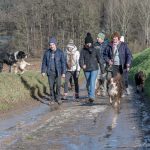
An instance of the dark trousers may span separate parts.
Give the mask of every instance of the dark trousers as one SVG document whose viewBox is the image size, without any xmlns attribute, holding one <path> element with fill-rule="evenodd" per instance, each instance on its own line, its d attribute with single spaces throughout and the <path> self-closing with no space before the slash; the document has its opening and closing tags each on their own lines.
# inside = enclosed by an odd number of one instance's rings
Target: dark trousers
<svg viewBox="0 0 150 150">
<path fill-rule="evenodd" d="M 116 74 L 117 76 L 117 73 L 120 73 L 122 76 L 123 80 L 123 84 L 125 88 L 128 88 L 129 81 L 128 80 L 128 71 L 124 70 L 126 69 L 123 70 L 121 65 L 119 66 L 115 65 L 111 66 L 113 67 L 113 78 Z"/>
<path fill-rule="evenodd" d="M 79 93 L 79 89 L 78 78 L 76 75 L 76 71 L 67 71 L 66 73 L 65 80 L 64 89 L 64 93 L 68 93 L 68 84 L 71 77 L 73 77 L 75 86 L 75 93 L 79 94 L 77 93 Z"/>
<path fill-rule="evenodd" d="M 2 72 L 3 67 L 3 63 L 0 63 L 0 72 Z"/>
<path fill-rule="evenodd" d="M 56 100 L 57 101 L 61 99 L 61 92 L 60 94 L 61 86 L 61 76 L 57 76 L 56 74 L 50 74 L 49 76 L 48 74 L 48 79 L 50 90 L 50 95 L 52 100 Z"/>
<path fill-rule="evenodd" d="M 117 75 L 117 73 L 120 73 L 122 75 L 123 74 L 123 70 L 121 65 L 117 66 L 119 65 L 113 65 L 112 68 L 112 75 L 113 77 Z"/>
</svg>

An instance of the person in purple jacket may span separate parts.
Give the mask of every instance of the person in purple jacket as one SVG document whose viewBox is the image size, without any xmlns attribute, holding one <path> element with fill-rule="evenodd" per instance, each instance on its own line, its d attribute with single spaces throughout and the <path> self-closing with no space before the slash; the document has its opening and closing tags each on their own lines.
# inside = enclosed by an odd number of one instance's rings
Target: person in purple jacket
<svg viewBox="0 0 150 150">
<path fill-rule="evenodd" d="M 118 32 L 114 32 L 112 36 L 112 42 L 108 44 L 108 45 L 105 50 L 103 54 L 105 62 L 106 62 L 107 66 L 111 66 L 112 70 L 112 76 L 114 76 L 118 73 L 120 73 L 123 77 L 126 93 L 128 96 L 130 93 L 128 86 L 128 73 L 131 66 L 132 59 L 132 55 L 130 50 L 125 42 L 121 42 L 120 39 L 120 34 Z"/>
</svg>

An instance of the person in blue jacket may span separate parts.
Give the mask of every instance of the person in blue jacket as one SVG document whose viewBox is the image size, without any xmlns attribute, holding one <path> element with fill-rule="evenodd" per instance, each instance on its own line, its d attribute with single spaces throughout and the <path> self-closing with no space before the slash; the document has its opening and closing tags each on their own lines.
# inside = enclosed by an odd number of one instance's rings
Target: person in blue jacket
<svg viewBox="0 0 150 150">
<path fill-rule="evenodd" d="M 59 102 L 57 103 L 60 104 L 62 103 L 61 99 L 61 95 L 60 91 L 61 87 L 61 79 L 62 77 L 65 78 L 66 66 L 64 54 L 62 50 L 58 49 L 56 45 L 57 43 L 56 39 L 53 37 L 52 37 L 49 42 L 49 47 L 45 52 L 43 58 L 41 70 L 42 76 L 43 76 L 47 75 L 50 89 L 50 97 L 51 101 Z"/>
<path fill-rule="evenodd" d="M 125 83 L 126 93 L 129 94 L 128 83 L 128 73 L 131 66 L 132 59 L 132 55 L 130 50 L 125 42 L 121 42 L 120 39 L 121 36 L 120 35 L 118 32 L 114 32 L 112 36 L 112 42 L 108 44 L 108 45 L 105 50 L 103 54 L 105 62 L 106 62 L 107 66 L 111 66 L 112 70 L 112 76 L 114 76 L 118 73 L 119 73 L 124 77 L 122 78 L 126 78 Z"/>
</svg>

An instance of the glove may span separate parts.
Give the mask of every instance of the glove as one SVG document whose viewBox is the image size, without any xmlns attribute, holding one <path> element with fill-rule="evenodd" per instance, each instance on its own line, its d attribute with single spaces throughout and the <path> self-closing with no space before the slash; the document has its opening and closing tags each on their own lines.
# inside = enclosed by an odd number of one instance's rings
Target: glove
<svg viewBox="0 0 150 150">
<path fill-rule="evenodd" d="M 80 73 L 80 71 L 76 71 L 76 78 L 78 78 Z"/>
</svg>

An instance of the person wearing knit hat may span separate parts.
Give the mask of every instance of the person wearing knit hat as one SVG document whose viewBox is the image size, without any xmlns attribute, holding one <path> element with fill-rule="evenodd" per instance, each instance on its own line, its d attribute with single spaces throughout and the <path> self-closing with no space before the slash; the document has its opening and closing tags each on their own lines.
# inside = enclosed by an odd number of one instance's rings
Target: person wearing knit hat
<svg viewBox="0 0 150 150">
<path fill-rule="evenodd" d="M 104 42 L 105 36 L 105 34 L 101 32 L 97 35 L 97 38 L 102 39 Z"/>
<path fill-rule="evenodd" d="M 57 42 L 57 41 L 55 37 L 51 37 L 53 38 L 50 38 L 49 42 L 49 46 L 51 44 L 55 44 L 56 46 Z"/>
<path fill-rule="evenodd" d="M 60 87 L 61 89 L 61 80 L 62 76 L 63 78 L 65 77 L 66 69 L 65 59 L 63 51 L 58 48 L 57 47 L 57 43 L 56 38 L 52 37 L 49 41 L 49 47 L 45 52 L 43 57 L 41 69 L 41 73 L 43 77 L 46 75 L 47 75 L 50 89 L 50 99 L 52 103 L 57 102 L 59 104 L 61 104 L 62 103 L 61 98 Z M 55 87 L 57 88 L 54 88 Z"/>
<path fill-rule="evenodd" d="M 66 51 L 65 53 L 66 59 L 66 63 L 67 69 L 65 78 L 64 89 L 64 95 L 63 99 L 67 99 L 68 91 L 68 84 L 70 79 L 73 78 L 75 86 L 75 98 L 78 99 L 79 97 L 79 88 L 78 79 L 80 71 L 79 60 L 80 54 L 72 39 L 70 39 L 69 42 L 66 47 Z"/>
<path fill-rule="evenodd" d="M 73 48 L 71 49 L 75 48 L 74 41 L 71 39 L 70 39 L 67 45 L 67 48 Z"/>
<path fill-rule="evenodd" d="M 92 34 L 88 32 L 86 37 L 85 38 L 85 44 L 91 43 L 92 45 L 93 43 L 93 39 L 91 35 Z"/>
<path fill-rule="evenodd" d="M 80 57 L 79 62 L 81 68 L 83 69 L 84 73 L 87 83 L 87 88 L 88 92 L 89 102 L 93 102 L 95 99 L 95 83 L 98 71 L 99 65 L 102 71 L 103 74 L 104 70 L 103 65 L 102 63 L 103 63 L 100 57 L 99 53 L 93 46 L 93 39 L 90 33 L 87 33 L 87 36 L 85 38 L 85 44 L 80 53 Z"/>
<path fill-rule="evenodd" d="M 96 88 L 96 94 L 100 96 L 100 95 L 102 96 L 106 96 L 107 90 L 107 86 L 106 73 L 104 74 L 103 75 L 101 71 L 99 67 L 98 75 L 96 81 L 95 90 Z M 107 48 L 108 42 L 105 42 L 105 34 L 101 32 L 97 35 L 97 40 L 94 44 L 95 50 L 96 48 L 99 53 L 101 58 L 101 60 L 103 60 L 104 69 L 106 66 L 105 62 L 104 64 L 103 51 L 104 53 L 106 46 Z"/>
</svg>

